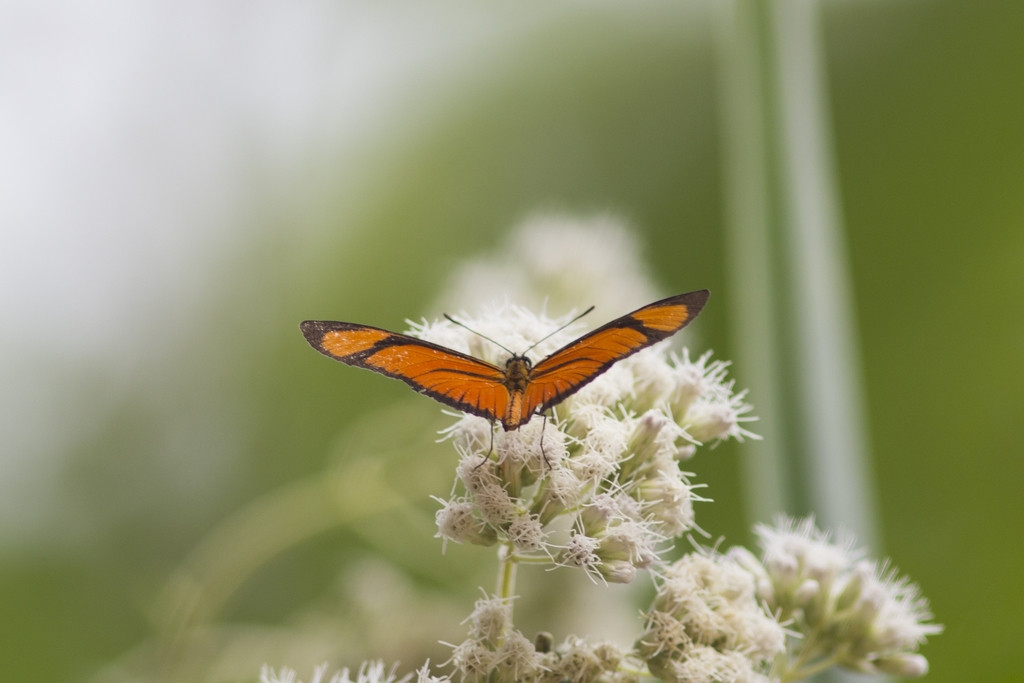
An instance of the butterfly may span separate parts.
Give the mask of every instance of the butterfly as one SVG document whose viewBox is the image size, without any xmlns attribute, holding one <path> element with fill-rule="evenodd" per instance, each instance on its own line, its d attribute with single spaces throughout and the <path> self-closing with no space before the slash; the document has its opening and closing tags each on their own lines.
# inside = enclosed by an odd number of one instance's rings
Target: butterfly
<svg viewBox="0 0 1024 683">
<path fill-rule="evenodd" d="M 516 429 L 538 415 L 557 405 L 595 379 L 617 362 L 674 334 L 691 322 L 703 308 L 709 296 L 709 290 L 700 290 L 663 299 L 612 321 L 568 344 L 535 364 L 524 354 L 512 354 L 503 368 L 439 345 L 375 327 L 353 323 L 326 321 L 304 321 L 299 325 L 304 337 L 319 352 L 333 359 L 404 381 L 415 390 L 455 409 L 501 423 L 506 432 Z"/>
</svg>

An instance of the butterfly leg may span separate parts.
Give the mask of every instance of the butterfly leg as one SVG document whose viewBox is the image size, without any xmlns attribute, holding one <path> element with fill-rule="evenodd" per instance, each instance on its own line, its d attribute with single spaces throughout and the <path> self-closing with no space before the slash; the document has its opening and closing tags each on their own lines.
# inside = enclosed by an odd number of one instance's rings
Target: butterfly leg
<svg viewBox="0 0 1024 683">
<path fill-rule="evenodd" d="M 544 461 L 550 471 L 551 468 L 551 464 L 547 457 L 543 447 L 544 437 L 545 430 L 548 417 L 545 414 L 543 417 L 542 430 L 540 440 L 540 448 Z"/>
<path fill-rule="evenodd" d="M 494 439 L 495 425 L 494 421 L 490 421 L 490 444 L 489 449 L 487 453 L 483 458 L 481 462 L 472 469 L 475 471 L 484 465 L 489 459 L 494 450 Z"/>
</svg>

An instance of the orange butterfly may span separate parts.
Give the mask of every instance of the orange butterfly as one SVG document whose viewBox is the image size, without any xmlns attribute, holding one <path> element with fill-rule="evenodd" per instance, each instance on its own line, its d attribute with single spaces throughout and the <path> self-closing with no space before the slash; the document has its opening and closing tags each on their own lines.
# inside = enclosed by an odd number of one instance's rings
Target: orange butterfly
<svg viewBox="0 0 1024 683">
<path fill-rule="evenodd" d="M 494 421 L 500 421 L 505 431 L 513 430 L 561 402 L 595 379 L 615 363 L 676 333 L 696 317 L 708 300 L 709 290 L 700 290 L 663 299 L 610 322 L 554 352 L 534 366 L 526 355 L 513 354 L 502 368 L 436 344 L 374 327 L 346 322 L 304 321 L 299 326 L 307 341 L 322 354 L 347 364 L 368 369 L 404 381 L 417 391 L 453 408 Z"/>
</svg>

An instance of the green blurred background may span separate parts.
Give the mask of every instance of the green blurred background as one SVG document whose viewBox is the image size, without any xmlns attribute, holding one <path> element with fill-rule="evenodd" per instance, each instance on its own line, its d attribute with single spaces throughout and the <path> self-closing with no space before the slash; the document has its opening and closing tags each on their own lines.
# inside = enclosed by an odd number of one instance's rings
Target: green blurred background
<svg viewBox="0 0 1024 683">
<path fill-rule="evenodd" d="M 430 314 L 450 272 L 466 259 L 495 251 L 515 224 L 542 210 L 586 217 L 608 210 L 636 227 L 657 284 L 668 294 L 707 286 L 716 294 L 696 326 L 697 346 L 733 358 L 723 214 L 721 120 L 713 3 L 638 2 L 503 5 L 309 4 L 139 10 L 113 4 L 77 11 L 10 3 L 3 8 L 10 39 L 2 52 L 6 204 L 4 216 L 3 428 L 0 540 L 0 678 L 27 681 L 254 679 L 261 662 L 307 671 L 322 659 L 347 666 L 377 655 L 410 665 L 446 657 L 437 639 L 457 642 L 479 586 L 491 587 L 495 562 L 487 549 L 453 547 L 441 556 L 429 495 L 447 496 L 456 454 L 432 434 L 447 423 L 436 405 L 378 377 L 329 365 L 308 348 L 295 327 L 305 318 L 344 319 L 402 330 L 405 319 Z M 837 166 L 862 351 L 870 449 L 884 552 L 921 586 L 945 632 L 925 646 L 933 681 L 1024 681 L 1020 668 L 1024 408 L 1024 3 L 845 0 L 822 3 L 824 45 Z M 701 527 L 733 544 L 750 540 L 737 445 L 729 443 L 691 462 L 715 502 L 697 510 Z M 524 627 L 585 634 L 604 594 L 575 586 L 569 604 L 552 601 L 570 578 L 523 573 Z M 181 616 L 189 578 L 235 562 L 245 569 L 224 579 L 223 606 L 210 614 Z M 616 596 L 628 621 L 643 599 L 644 586 Z"/>
</svg>

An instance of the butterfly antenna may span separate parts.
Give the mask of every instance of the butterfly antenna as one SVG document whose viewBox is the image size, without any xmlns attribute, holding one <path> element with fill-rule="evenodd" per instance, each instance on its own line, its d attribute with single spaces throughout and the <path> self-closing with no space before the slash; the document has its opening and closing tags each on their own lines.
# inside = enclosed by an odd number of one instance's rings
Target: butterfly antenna
<svg viewBox="0 0 1024 683">
<path fill-rule="evenodd" d="M 479 336 L 484 339 L 493 343 L 514 356 L 518 355 L 503 345 L 463 324 L 446 313 L 443 313 L 444 317 L 453 323 Z"/>
<path fill-rule="evenodd" d="M 591 306 L 586 310 L 575 317 L 560 327 L 536 342 L 525 351 L 521 354 L 524 355 L 541 343 L 569 326 L 594 310 L 595 306 Z"/>
</svg>

